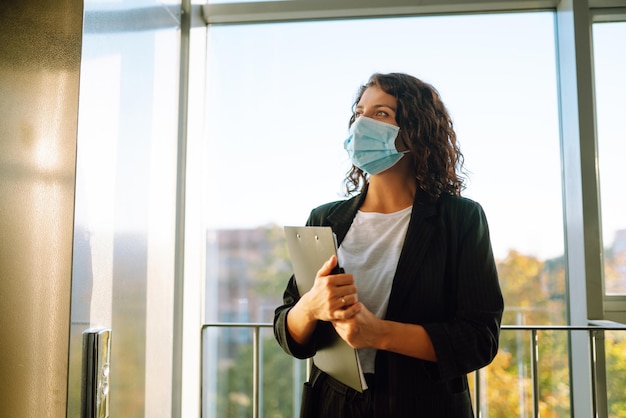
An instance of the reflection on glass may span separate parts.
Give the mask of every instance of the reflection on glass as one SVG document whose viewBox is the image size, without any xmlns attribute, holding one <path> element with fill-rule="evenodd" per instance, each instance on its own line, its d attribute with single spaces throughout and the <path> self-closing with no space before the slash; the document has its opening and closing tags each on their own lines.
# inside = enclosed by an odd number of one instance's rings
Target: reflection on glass
<svg viewBox="0 0 626 418">
<path fill-rule="evenodd" d="M 626 42 L 626 22 L 617 22 L 613 23 L 597 23 L 593 25 L 595 86 L 596 98 L 596 113 L 598 140 L 598 154 L 600 178 L 601 216 L 604 252 L 604 271 L 605 293 L 610 294 L 626 294 L 626 216 L 626 199 L 624 195 L 623 177 L 624 157 L 626 153 L 626 143 L 624 139 L 624 116 L 626 112 L 626 78 L 626 58 L 623 47 Z"/>
<path fill-rule="evenodd" d="M 172 17 L 159 1 L 145 1 L 143 9 L 129 1 L 103 4 L 87 1 L 81 68 L 75 221 L 72 315 L 68 416 L 80 416 L 81 335 L 84 329 L 94 327 L 111 327 L 111 416 L 129 417 L 158 416 L 171 409 L 173 284 L 176 163 L 178 107 L 179 31 L 175 23 L 168 28 L 158 25 Z M 151 25 L 153 16 L 159 24 Z"/>
<path fill-rule="evenodd" d="M 345 137 L 353 99 L 359 85 L 374 72 L 407 72 L 435 85 L 451 112 L 470 175 L 465 195 L 480 202 L 486 210 L 506 304 L 504 324 L 565 324 L 565 313 L 561 183 L 553 17 L 552 13 L 456 16 L 224 26 L 209 27 L 207 125 L 206 225 L 207 231 L 206 322 L 271 322 L 291 270 L 281 226 L 303 224 L 313 206 L 343 198 L 342 180 L 351 165 L 341 145 Z M 208 389 L 227 369 L 235 373 L 236 362 L 225 361 L 226 349 L 218 357 L 205 356 L 204 403 L 203 417 L 236 417 L 240 412 L 227 412 L 214 400 L 239 396 L 238 387 Z M 527 342 L 520 351 L 517 336 L 510 333 L 502 342 L 500 355 L 484 378 L 493 383 L 504 377 L 516 383 L 526 373 L 517 360 L 528 363 Z M 492 414 L 525 408 L 528 400 L 517 395 L 486 400 Z M 568 394 L 559 389 L 563 383 L 546 379 L 542 381 L 541 395 L 563 406 L 569 403 Z M 547 373 L 556 366 L 566 375 L 567 353 L 559 349 L 547 365 Z M 233 330 L 229 338 L 241 345 L 240 335 Z M 207 344 L 215 354 L 218 337 Z M 294 415 L 287 406 L 280 416 Z"/>
</svg>

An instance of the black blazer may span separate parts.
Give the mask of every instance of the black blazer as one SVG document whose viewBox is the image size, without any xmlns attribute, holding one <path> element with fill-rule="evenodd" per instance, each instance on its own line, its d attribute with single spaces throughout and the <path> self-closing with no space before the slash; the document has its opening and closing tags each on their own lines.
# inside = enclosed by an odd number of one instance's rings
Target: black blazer
<svg viewBox="0 0 626 418">
<path fill-rule="evenodd" d="M 471 200 L 446 194 L 434 202 L 429 201 L 425 193 L 417 192 L 407 233 L 394 278 L 385 319 L 424 326 L 432 341 L 437 357 L 437 362 L 429 362 L 390 352 L 378 351 L 375 364 L 377 385 L 376 417 L 473 417 L 466 374 L 489 364 L 497 353 L 503 301 L 491 246 L 487 221 L 481 205 Z M 307 226 L 332 226 L 340 244 L 365 196 L 363 193 L 350 199 L 326 204 L 311 211 Z M 293 341 L 286 328 L 286 314 L 299 298 L 295 278 L 291 276 L 283 297 L 285 303 L 275 310 L 274 330 L 277 341 L 287 353 L 297 358 L 307 358 L 314 355 L 317 349 L 315 334 L 308 345 L 300 345 Z M 329 323 L 319 322 L 316 332 L 323 327 L 331 327 Z"/>
</svg>

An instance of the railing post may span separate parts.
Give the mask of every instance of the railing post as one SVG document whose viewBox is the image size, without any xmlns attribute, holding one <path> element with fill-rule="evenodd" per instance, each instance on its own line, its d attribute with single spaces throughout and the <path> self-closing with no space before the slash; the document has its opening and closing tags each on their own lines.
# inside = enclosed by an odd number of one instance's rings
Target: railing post
<svg viewBox="0 0 626 418">
<path fill-rule="evenodd" d="M 475 409 L 475 413 L 477 418 L 481 418 L 482 416 L 481 405 L 481 392 L 480 385 L 481 387 L 480 376 L 480 369 L 477 369 L 474 373 L 474 387 Z"/>
<path fill-rule="evenodd" d="M 254 326 L 253 349 L 253 418 L 259 418 L 259 369 L 260 359 L 259 350 L 260 334 L 260 330 L 259 326 Z"/>
<path fill-rule="evenodd" d="M 538 362 L 538 338 L 537 329 L 531 329 L 531 368 L 532 388 L 533 410 L 533 418 L 539 418 L 540 415 L 539 410 L 539 399 L 540 395 L 539 391 L 539 387 Z"/>
<path fill-rule="evenodd" d="M 597 354 L 596 333 L 597 331 L 593 330 L 589 330 L 590 348 L 590 356 L 591 378 L 591 385 L 592 407 L 592 413 L 594 418 L 598 418 L 597 390 L 597 386 L 596 382 L 597 376 Z"/>
</svg>

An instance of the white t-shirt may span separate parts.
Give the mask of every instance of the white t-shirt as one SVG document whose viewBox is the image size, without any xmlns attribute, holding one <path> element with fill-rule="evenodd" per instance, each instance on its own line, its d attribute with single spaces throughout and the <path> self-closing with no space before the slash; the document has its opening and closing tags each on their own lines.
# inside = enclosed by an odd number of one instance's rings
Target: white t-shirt
<svg viewBox="0 0 626 418">
<path fill-rule="evenodd" d="M 386 214 L 382 213 L 358 211 L 352 224 L 338 250 L 338 258 L 340 266 L 344 268 L 345 272 L 354 275 L 359 299 L 365 306 L 379 318 L 383 318 L 386 312 L 393 280 L 411 216 L 412 206 L 397 212 Z M 359 349 L 358 354 L 364 373 L 374 373 L 376 349 Z"/>
</svg>

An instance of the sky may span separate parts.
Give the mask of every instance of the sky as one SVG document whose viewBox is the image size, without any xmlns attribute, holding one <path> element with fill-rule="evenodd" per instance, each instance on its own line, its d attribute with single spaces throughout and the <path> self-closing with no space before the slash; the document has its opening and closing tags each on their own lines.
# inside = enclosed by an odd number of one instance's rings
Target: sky
<svg viewBox="0 0 626 418">
<path fill-rule="evenodd" d="M 269 223 L 303 225 L 313 207 L 342 197 L 342 181 L 350 164 L 342 145 L 346 136 L 352 103 L 358 88 L 374 72 L 406 72 L 430 83 L 439 91 L 452 116 L 470 175 L 465 195 L 481 203 L 486 211 L 497 256 L 505 256 L 509 249 L 549 258 L 563 253 L 558 112 L 553 16 L 549 13 L 431 17 L 211 27 L 209 33 L 208 136 L 208 185 L 211 196 L 229 196 L 225 201 L 213 201 L 207 211 L 207 225 L 211 228 L 255 227 Z M 248 204 L 255 201 L 253 212 Z"/>
</svg>

